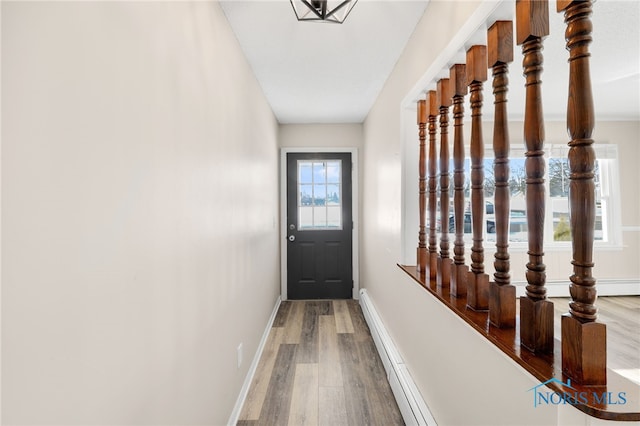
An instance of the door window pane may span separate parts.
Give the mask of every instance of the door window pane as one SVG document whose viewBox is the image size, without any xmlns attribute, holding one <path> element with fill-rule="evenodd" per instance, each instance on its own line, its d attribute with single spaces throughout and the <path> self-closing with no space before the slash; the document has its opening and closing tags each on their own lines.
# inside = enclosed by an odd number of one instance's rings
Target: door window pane
<svg viewBox="0 0 640 426">
<path fill-rule="evenodd" d="M 298 183 L 301 184 L 311 184 L 312 182 L 312 167 L 311 163 L 306 163 L 304 164 L 299 164 L 298 169 Z"/>
<path fill-rule="evenodd" d="M 314 218 L 314 227 L 317 228 L 326 228 L 327 224 L 327 216 L 326 209 L 325 205 L 320 207 L 315 207 L 313 208 Z"/>
<path fill-rule="evenodd" d="M 327 161 L 327 183 L 340 183 L 341 172 L 341 165 L 340 161 Z"/>
<path fill-rule="evenodd" d="M 327 205 L 334 206 L 340 206 L 340 184 L 328 184 L 326 190 L 327 195 L 326 201 Z"/>
<path fill-rule="evenodd" d="M 298 228 L 299 230 L 313 228 L 313 207 L 309 206 L 301 206 L 298 210 L 298 219 L 299 223 Z"/>
<path fill-rule="evenodd" d="M 314 189 L 314 206 L 324 206 L 326 201 L 326 184 L 319 184 L 315 183 L 313 187 Z"/>
<path fill-rule="evenodd" d="M 298 160 L 298 230 L 342 229 L 341 198 L 341 160 Z"/>
<path fill-rule="evenodd" d="M 337 228 L 341 227 L 341 206 L 327 206 L 327 223 L 328 227 L 333 228 Z"/>
<path fill-rule="evenodd" d="M 322 162 L 313 162 L 313 175 L 314 183 L 326 183 L 326 163 Z"/>
<path fill-rule="evenodd" d="M 312 205 L 313 199 L 313 189 L 312 185 L 308 185 L 300 184 L 299 187 L 299 193 L 300 198 L 298 202 L 299 206 L 307 206 Z"/>
</svg>

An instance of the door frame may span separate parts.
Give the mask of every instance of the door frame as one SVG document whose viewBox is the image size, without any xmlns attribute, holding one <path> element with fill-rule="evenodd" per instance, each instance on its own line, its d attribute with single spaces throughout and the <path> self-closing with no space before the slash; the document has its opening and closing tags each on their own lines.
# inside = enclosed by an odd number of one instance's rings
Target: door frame
<svg viewBox="0 0 640 426">
<path fill-rule="evenodd" d="M 280 256 L 281 294 L 281 300 L 287 300 L 287 243 L 287 153 L 351 153 L 352 165 L 352 217 L 353 221 L 352 240 L 352 249 L 353 299 L 358 299 L 359 291 L 359 231 L 359 189 L 358 148 L 305 148 L 288 147 L 284 148 L 280 148 L 280 160 L 279 164 L 280 172 Z"/>
</svg>

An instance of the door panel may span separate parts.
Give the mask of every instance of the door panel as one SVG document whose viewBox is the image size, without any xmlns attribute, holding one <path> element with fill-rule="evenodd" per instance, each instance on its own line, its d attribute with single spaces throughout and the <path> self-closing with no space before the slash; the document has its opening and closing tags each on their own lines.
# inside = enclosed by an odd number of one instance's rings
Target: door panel
<svg viewBox="0 0 640 426">
<path fill-rule="evenodd" d="M 287 297 L 291 299 L 310 299 L 351 298 L 353 285 L 352 270 L 352 222 L 351 153 L 287 153 Z"/>
</svg>

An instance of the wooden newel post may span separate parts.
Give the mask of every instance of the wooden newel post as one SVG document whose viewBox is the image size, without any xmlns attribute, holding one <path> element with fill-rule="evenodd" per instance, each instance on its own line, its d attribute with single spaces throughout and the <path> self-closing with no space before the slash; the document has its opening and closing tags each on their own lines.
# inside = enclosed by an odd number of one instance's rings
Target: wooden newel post
<svg viewBox="0 0 640 426">
<path fill-rule="evenodd" d="M 448 138 L 449 114 L 449 108 L 451 105 L 450 80 L 446 78 L 438 81 L 437 86 L 437 103 L 439 107 L 440 119 L 440 135 L 441 139 L 440 148 L 440 232 L 440 257 L 438 258 L 437 285 L 447 287 L 450 285 L 451 270 L 453 262 L 449 254 L 449 192 L 450 186 L 449 163 L 450 159 Z"/>
<path fill-rule="evenodd" d="M 570 71 L 567 119 L 567 127 L 570 138 L 568 159 L 570 171 L 569 202 L 573 253 L 573 274 L 570 278 L 570 312 L 562 317 L 561 327 L 562 339 L 562 365 L 564 373 L 576 381 L 585 385 L 606 385 L 606 325 L 597 322 L 596 295 L 596 279 L 592 276 L 595 215 L 596 211 L 594 178 L 595 156 L 592 135 L 594 124 L 594 114 L 589 63 L 592 26 L 591 19 L 592 1 L 579 1 L 557 0 L 557 12 L 563 12 L 567 28 L 565 34 L 569 56 Z"/>
<path fill-rule="evenodd" d="M 428 183 L 429 193 L 428 202 L 429 224 L 429 237 L 428 241 L 430 281 L 435 281 L 437 272 L 437 260 L 438 256 L 437 249 L 436 218 L 437 196 L 437 164 L 436 141 L 436 121 L 438 113 L 436 91 L 428 91 L 427 98 L 427 105 L 429 109 L 428 116 L 429 149 L 428 160 Z"/>
<path fill-rule="evenodd" d="M 464 172 L 465 150 L 463 131 L 464 105 L 464 97 L 467 93 L 466 74 L 466 64 L 455 64 L 450 69 L 450 85 L 453 101 L 454 133 L 453 149 L 454 167 L 454 218 L 455 230 L 454 253 L 454 263 L 451 276 L 450 293 L 456 297 L 464 297 L 467 293 L 467 280 L 468 268 L 465 264 L 464 219 L 465 198 L 464 191 L 465 176 Z"/>
<path fill-rule="evenodd" d="M 419 100 L 417 104 L 417 122 L 419 129 L 419 229 L 417 255 L 417 266 L 418 272 L 422 275 L 426 274 L 427 266 L 428 252 L 426 244 L 426 211 L 427 203 L 426 180 L 426 151 L 425 147 L 426 135 L 427 111 L 425 100 Z"/>
<path fill-rule="evenodd" d="M 487 53 L 486 46 L 480 45 L 475 45 L 468 50 L 466 56 L 466 80 L 470 90 L 470 96 L 472 123 L 470 148 L 471 166 L 471 195 L 473 244 L 471 250 L 471 270 L 468 275 L 467 282 L 467 303 L 470 308 L 476 310 L 487 310 L 489 306 L 489 276 L 484 271 L 483 229 L 485 225 L 484 176 L 484 145 L 482 135 L 482 122 L 483 82 L 487 80 Z"/>
<path fill-rule="evenodd" d="M 515 327 L 516 313 L 516 287 L 510 284 L 510 257 L 508 253 L 510 209 L 510 197 L 509 178 L 510 174 L 509 161 L 510 144 L 508 130 L 507 108 L 508 74 L 508 64 L 513 61 L 513 23 L 509 21 L 497 21 L 488 29 L 488 64 L 492 69 L 495 112 L 493 139 L 495 188 L 494 198 L 495 206 L 496 251 L 494 257 L 494 281 L 490 283 L 489 317 L 491 323 L 498 327 L 507 328 Z"/>
<path fill-rule="evenodd" d="M 525 296 L 520 299 L 520 324 L 521 342 L 524 347 L 534 352 L 547 353 L 553 352 L 553 303 L 547 300 L 545 284 L 546 278 L 546 267 L 543 262 L 543 247 L 545 204 L 545 193 L 544 124 L 542 108 L 541 85 L 540 77 L 543 63 L 543 38 L 549 34 L 549 13 L 547 1 L 529 0 L 516 0 L 517 44 L 522 45 L 523 57 L 523 72 L 526 79 L 526 94 L 524 128 L 526 181 L 526 194 L 528 237 L 528 249 L 529 261 L 526 266 L 526 278 L 528 283 Z"/>
</svg>

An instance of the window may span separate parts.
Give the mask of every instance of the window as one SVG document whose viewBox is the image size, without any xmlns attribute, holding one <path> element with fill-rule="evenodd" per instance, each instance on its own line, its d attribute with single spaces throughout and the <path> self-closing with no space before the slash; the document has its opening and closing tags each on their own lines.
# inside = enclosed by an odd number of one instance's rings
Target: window
<svg viewBox="0 0 640 426">
<path fill-rule="evenodd" d="M 614 188 L 618 188 L 618 164 L 617 146 L 611 145 L 595 144 L 596 160 L 594 174 L 596 211 L 594 239 L 597 247 L 616 246 L 621 245 L 621 237 L 620 220 L 615 220 L 620 214 L 620 199 Z M 550 204 L 547 208 L 550 225 L 550 240 L 560 244 L 569 244 L 571 238 L 569 220 L 569 200 L 568 196 L 569 178 L 569 171 L 567 158 L 568 146 L 553 145 L 549 151 L 548 174 L 548 189 Z"/>
<path fill-rule="evenodd" d="M 570 177 L 567 155 L 569 148 L 565 145 L 547 145 L 545 149 L 546 155 L 546 187 L 545 246 L 570 244 L 571 236 L 569 218 L 569 200 L 568 196 Z M 611 246 L 620 244 L 621 234 L 618 221 L 612 220 L 620 201 L 615 199 L 615 189 L 617 185 L 617 147 L 613 145 L 595 145 L 596 155 L 595 175 L 596 205 L 596 217 L 594 238 L 598 246 Z M 520 242 L 524 247 L 528 237 L 528 231 L 526 213 L 526 177 L 524 149 L 512 149 L 510 157 L 510 215 L 509 240 L 516 248 Z M 484 166 L 485 182 L 485 218 L 484 238 L 485 242 L 496 242 L 495 228 L 494 199 L 495 183 L 493 159 L 493 151 L 490 149 L 485 152 Z M 472 243 L 472 233 L 470 203 L 470 158 L 465 158 L 465 182 L 464 191 L 465 197 L 464 238 L 467 245 Z M 449 223 L 448 227 L 450 235 L 455 233 L 455 226 L 453 214 L 453 184 L 451 184 Z M 438 222 L 438 233 L 440 229 L 439 216 L 439 205 L 437 212 Z M 450 170 L 453 177 L 453 160 L 451 160 Z"/>
<path fill-rule="evenodd" d="M 327 229 L 342 229 L 341 204 L 341 160 L 316 161 L 308 160 L 298 160 L 298 228 L 300 230 Z"/>
</svg>

